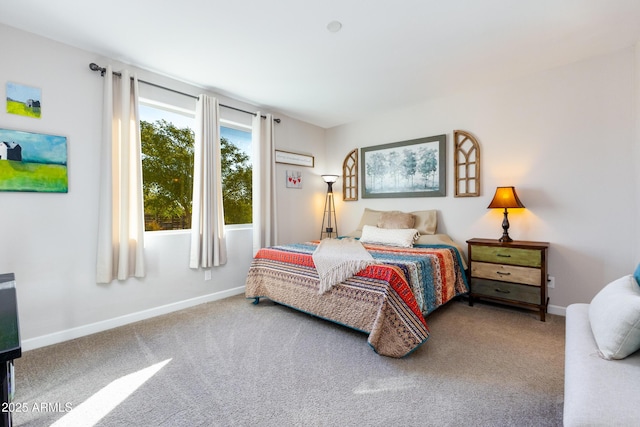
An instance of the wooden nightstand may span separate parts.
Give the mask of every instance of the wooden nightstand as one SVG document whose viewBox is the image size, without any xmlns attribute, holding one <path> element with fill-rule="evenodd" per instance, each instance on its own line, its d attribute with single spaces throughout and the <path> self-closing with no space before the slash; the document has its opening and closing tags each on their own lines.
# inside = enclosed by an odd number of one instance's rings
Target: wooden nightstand
<svg viewBox="0 0 640 427">
<path fill-rule="evenodd" d="M 545 321 L 548 300 L 547 295 L 547 251 L 550 243 L 544 242 L 516 241 L 505 243 L 490 239 L 481 239 L 475 238 L 467 241 L 468 247 L 470 289 L 469 304 L 473 305 L 473 299 L 484 299 L 526 307 L 540 312 L 540 320 Z"/>
</svg>

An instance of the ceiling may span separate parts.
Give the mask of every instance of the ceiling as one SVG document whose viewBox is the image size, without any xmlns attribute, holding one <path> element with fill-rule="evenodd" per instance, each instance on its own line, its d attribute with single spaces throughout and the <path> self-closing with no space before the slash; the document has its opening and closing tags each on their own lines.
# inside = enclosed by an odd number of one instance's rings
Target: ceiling
<svg viewBox="0 0 640 427">
<path fill-rule="evenodd" d="M 357 120 L 365 116 L 551 68 L 633 45 L 640 40 L 640 0 L 547 0 L 527 1 L 501 0 L 271 0 L 111 0 L 103 1 L 71 0 L 0 0 L 0 22 L 33 33 L 168 76 L 326 128 Z M 342 29 L 334 34 L 326 27 L 333 19 L 342 22 Z"/>
</svg>

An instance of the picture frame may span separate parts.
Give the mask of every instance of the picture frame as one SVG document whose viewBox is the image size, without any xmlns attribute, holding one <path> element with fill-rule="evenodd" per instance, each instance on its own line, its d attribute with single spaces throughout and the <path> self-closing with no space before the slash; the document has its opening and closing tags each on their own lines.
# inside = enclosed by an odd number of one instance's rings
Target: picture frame
<svg viewBox="0 0 640 427">
<path fill-rule="evenodd" d="M 302 182 L 303 178 L 302 176 L 302 172 L 298 170 L 286 170 L 286 188 L 290 188 L 301 189 L 302 187 Z"/>
<path fill-rule="evenodd" d="M 362 198 L 394 198 L 417 197 L 446 197 L 446 134 L 433 136 L 380 145 L 361 148 L 361 170 Z"/>
<path fill-rule="evenodd" d="M 67 137 L 63 136 L 45 134 L 0 128 L 0 191 L 48 192 L 55 193 L 68 193 L 67 153 Z"/>
<path fill-rule="evenodd" d="M 310 167 L 314 168 L 314 157 L 310 155 L 301 154 L 279 150 L 275 150 L 275 162 L 280 163 L 301 166 Z"/>
<path fill-rule="evenodd" d="M 6 82 L 6 111 L 9 113 L 38 119 L 41 118 L 41 106 L 42 96 L 41 89 L 12 82 Z"/>
</svg>

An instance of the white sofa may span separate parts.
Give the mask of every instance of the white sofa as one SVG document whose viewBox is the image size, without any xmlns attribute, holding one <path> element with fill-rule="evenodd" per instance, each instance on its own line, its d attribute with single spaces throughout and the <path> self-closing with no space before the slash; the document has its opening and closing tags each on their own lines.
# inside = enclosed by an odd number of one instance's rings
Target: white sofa
<svg viewBox="0 0 640 427">
<path fill-rule="evenodd" d="M 640 350 L 618 360 L 614 359 L 608 360 L 603 357 L 592 331 L 589 313 L 590 304 L 573 304 L 567 307 L 566 318 L 564 411 L 564 427 L 581 426 L 640 426 Z"/>
</svg>

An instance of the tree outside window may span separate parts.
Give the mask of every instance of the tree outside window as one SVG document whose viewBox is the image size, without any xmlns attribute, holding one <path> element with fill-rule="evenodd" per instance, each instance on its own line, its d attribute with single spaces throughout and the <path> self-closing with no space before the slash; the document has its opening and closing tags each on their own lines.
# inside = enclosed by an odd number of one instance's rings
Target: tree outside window
<svg viewBox="0 0 640 427">
<path fill-rule="evenodd" d="M 141 120 L 143 185 L 146 231 L 191 229 L 193 178 L 193 163 L 194 131 L 187 125 L 178 125 L 171 121 L 162 118 L 154 121 Z M 221 154 L 223 197 L 225 224 L 246 224 L 252 222 L 252 167 L 246 144 L 250 144 L 251 133 L 221 126 Z M 238 140 L 238 145 L 234 144 L 233 139 Z"/>
</svg>

